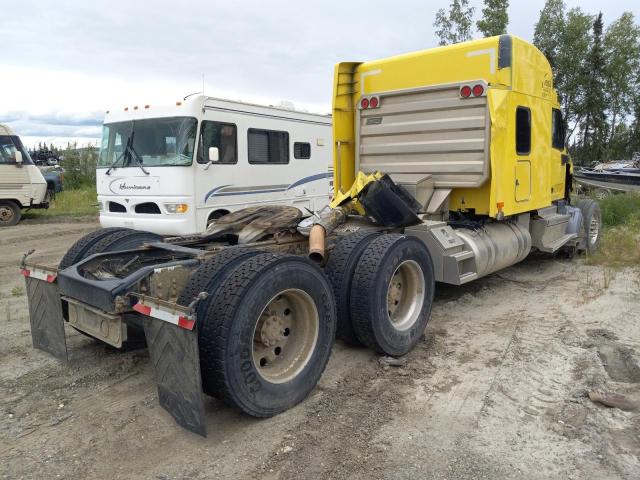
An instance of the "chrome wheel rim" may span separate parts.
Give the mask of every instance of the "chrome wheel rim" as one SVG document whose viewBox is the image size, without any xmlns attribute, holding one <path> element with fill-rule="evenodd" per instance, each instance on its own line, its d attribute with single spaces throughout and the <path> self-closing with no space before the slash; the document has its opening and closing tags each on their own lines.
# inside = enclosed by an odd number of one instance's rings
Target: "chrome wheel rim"
<svg viewBox="0 0 640 480">
<path fill-rule="evenodd" d="M 255 368 L 264 379 L 272 383 L 283 383 L 294 379 L 305 367 L 309 363 L 317 343 L 319 331 L 319 315 L 315 303 L 309 294 L 299 289 L 286 289 L 276 295 L 269 301 L 259 317 L 254 329 L 252 355 Z"/>
<path fill-rule="evenodd" d="M 10 208 L 5 206 L 1 206 L 3 207 L 0 207 L 0 222 L 7 223 L 11 221 L 14 217 L 14 211 Z"/>
<path fill-rule="evenodd" d="M 412 327 L 418 319 L 424 302 L 425 284 L 424 276 L 421 268 L 418 263 L 412 260 L 406 260 L 397 267 L 393 275 L 387 291 L 387 312 L 390 320 L 395 329 L 403 331 Z"/>
<path fill-rule="evenodd" d="M 589 238 L 591 245 L 595 244 L 598 238 L 599 234 L 600 227 L 600 223 L 598 218 L 594 216 L 593 218 L 592 216 L 589 226 Z"/>
</svg>

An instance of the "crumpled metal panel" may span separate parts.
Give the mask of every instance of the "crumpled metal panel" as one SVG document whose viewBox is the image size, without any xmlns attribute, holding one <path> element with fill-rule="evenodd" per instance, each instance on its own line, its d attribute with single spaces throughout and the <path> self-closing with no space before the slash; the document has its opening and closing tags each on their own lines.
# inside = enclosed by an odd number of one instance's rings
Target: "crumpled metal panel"
<svg viewBox="0 0 640 480">
<path fill-rule="evenodd" d="M 243 244 L 259 240 L 264 237 L 286 229 L 295 229 L 302 216 L 302 212 L 296 207 L 281 205 L 268 205 L 264 206 L 249 207 L 226 215 L 215 221 L 202 235 L 207 238 L 227 234 L 238 234 L 238 243 Z"/>
</svg>

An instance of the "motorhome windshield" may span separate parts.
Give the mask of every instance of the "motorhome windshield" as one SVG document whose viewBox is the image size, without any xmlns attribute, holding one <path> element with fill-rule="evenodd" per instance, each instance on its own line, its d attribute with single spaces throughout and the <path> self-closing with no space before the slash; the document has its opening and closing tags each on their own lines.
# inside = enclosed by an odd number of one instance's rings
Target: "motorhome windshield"
<svg viewBox="0 0 640 480">
<path fill-rule="evenodd" d="M 188 165 L 192 163 L 197 127 L 197 119 L 189 117 L 172 117 L 164 118 L 145 119 L 114 123 L 104 125 L 98 167 L 134 167 L 138 165 L 146 166 L 175 166 Z"/>
<path fill-rule="evenodd" d="M 0 135 L 0 164 L 6 164 L 15 163 L 16 155 L 15 156 L 16 151 L 20 151 L 22 154 L 23 164 L 33 164 L 33 163 L 28 153 L 24 148 L 19 136 Z"/>
</svg>

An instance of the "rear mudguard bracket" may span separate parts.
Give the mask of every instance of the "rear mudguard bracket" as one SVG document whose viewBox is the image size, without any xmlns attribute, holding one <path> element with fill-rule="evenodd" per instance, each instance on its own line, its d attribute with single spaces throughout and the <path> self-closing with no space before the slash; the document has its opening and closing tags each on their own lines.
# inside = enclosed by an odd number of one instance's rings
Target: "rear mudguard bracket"
<svg viewBox="0 0 640 480">
<path fill-rule="evenodd" d="M 160 405 L 174 418 L 177 423 L 186 429 L 206 437 L 206 429 L 197 337 L 197 329 L 190 330 L 168 322 L 144 316 L 143 325 L 156 380 Z"/>
</svg>

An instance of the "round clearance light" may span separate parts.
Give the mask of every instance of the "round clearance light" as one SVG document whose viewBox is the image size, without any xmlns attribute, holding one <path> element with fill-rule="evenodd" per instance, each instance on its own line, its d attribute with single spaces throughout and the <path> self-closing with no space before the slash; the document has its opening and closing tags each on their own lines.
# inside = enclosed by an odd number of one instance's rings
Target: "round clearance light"
<svg viewBox="0 0 640 480">
<path fill-rule="evenodd" d="M 469 98 L 472 92 L 471 87 L 464 85 L 466 86 L 461 87 L 460 92 L 460 96 L 463 98 Z"/>
<path fill-rule="evenodd" d="M 376 97 L 372 97 L 370 100 L 370 107 L 373 108 L 377 108 L 379 105 L 379 99 Z"/>
<path fill-rule="evenodd" d="M 484 92 L 484 87 L 480 84 L 478 84 L 473 87 L 473 96 L 476 97 L 482 96 Z"/>
<path fill-rule="evenodd" d="M 369 108 L 370 102 L 369 104 L 369 99 L 365 98 L 364 97 L 361 101 L 360 105 L 362 109 L 366 109 Z"/>
</svg>

